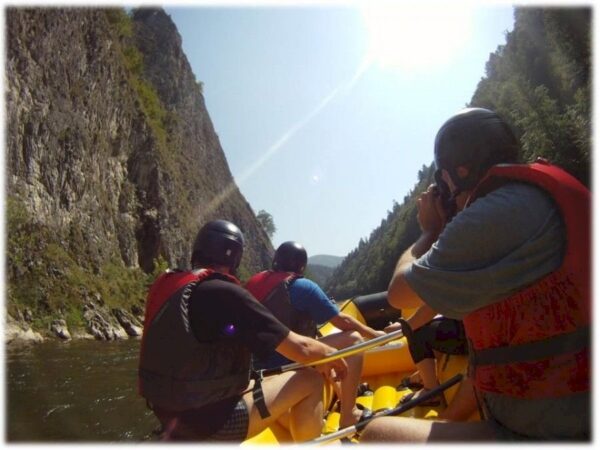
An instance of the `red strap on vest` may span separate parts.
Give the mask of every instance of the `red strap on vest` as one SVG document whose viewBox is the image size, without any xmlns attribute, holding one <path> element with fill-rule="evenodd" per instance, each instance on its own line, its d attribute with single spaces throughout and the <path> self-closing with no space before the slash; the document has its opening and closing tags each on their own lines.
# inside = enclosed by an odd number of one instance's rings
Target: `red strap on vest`
<svg viewBox="0 0 600 450">
<path fill-rule="evenodd" d="M 246 283 L 245 287 L 261 304 L 277 286 L 282 282 L 298 277 L 298 275 L 293 273 L 267 270 L 259 273 L 250 278 Z"/>
<path fill-rule="evenodd" d="M 201 269 L 193 271 L 168 271 L 160 275 L 150 288 L 147 299 L 146 306 L 144 324 L 149 324 L 172 295 L 193 281 L 201 282 L 211 277 L 218 277 L 239 284 L 239 280 L 233 276 L 209 269 Z"/>
<path fill-rule="evenodd" d="M 176 292 L 188 284 L 202 277 L 207 277 L 210 273 L 203 273 L 199 274 L 191 272 L 167 271 L 159 276 L 150 288 L 147 299 L 144 324 L 147 325 L 152 321 L 158 312 L 168 299 Z"/>
</svg>

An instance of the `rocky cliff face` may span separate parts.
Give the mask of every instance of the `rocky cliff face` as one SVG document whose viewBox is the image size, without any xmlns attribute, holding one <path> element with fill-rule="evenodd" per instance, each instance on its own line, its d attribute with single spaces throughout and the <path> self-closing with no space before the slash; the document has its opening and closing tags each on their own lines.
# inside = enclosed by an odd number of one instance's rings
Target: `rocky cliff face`
<svg viewBox="0 0 600 450">
<path fill-rule="evenodd" d="M 213 218 L 226 217 L 239 225 L 248 241 L 254 243 L 249 247 L 247 265 L 254 268 L 270 264 L 269 252 L 264 250 L 270 247 L 270 241 L 256 220 L 254 214 L 234 183 L 218 139 L 207 111 L 201 89 L 182 50 L 180 37 L 171 19 L 161 9 L 140 9 L 133 13 L 135 28 L 134 42 L 143 56 L 143 77 L 155 87 L 166 114 L 165 122 L 168 154 L 164 156 L 173 171 L 165 176 L 164 187 L 169 193 L 160 197 L 166 200 L 175 197 L 183 199 L 188 217 L 181 225 L 193 224 L 193 232 L 197 231 L 197 224 Z M 165 242 L 165 253 L 174 252 L 174 256 L 184 254 L 188 257 L 189 249 L 185 240 L 185 247 L 175 251 L 180 245 L 180 239 L 173 235 L 159 236 L 159 247 Z M 181 215 L 181 203 L 170 201 L 165 203 L 164 207 L 171 210 L 166 216 L 176 217 Z M 152 245 L 144 247 L 150 249 Z"/>
<path fill-rule="evenodd" d="M 6 13 L 6 138 L 8 242 L 8 305 L 14 316 L 27 306 L 34 317 L 66 318 L 84 325 L 83 304 L 109 308 L 123 306 L 139 314 L 145 291 L 128 298 L 149 280 L 143 277 L 153 271 L 160 257 L 171 266 L 187 267 L 193 238 L 199 226 L 209 219 L 224 218 L 240 225 L 248 244 L 242 264 L 245 275 L 269 264 L 271 245 L 247 202 L 236 187 L 204 103 L 201 90 L 181 49 L 181 38 L 169 17 L 160 9 L 141 9 L 128 16 L 120 10 L 48 8 L 7 8 Z"/>
</svg>

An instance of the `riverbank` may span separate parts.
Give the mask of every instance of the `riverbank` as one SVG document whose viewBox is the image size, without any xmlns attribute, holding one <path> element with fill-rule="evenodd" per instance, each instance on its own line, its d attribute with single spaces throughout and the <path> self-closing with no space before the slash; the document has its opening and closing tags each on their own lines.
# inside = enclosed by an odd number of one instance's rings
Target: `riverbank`
<svg viewBox="0 0 600 450">
<path fill-rule="evenodd" d="M 135 307 L 131 313 L 123 308 L 109 308 L 102 300 L 101 296 L 97 295 L 87 299 L 82 308 L 81 321 L 75 324 L 71 323 L 58 312 L 49 317 L 35 317 L 30 308 L 13 308 L 13 314 L 7 312 L 7 318 L 5 324 L 5 344 L 10 345 L 17 345 L 39 343 L 48 341 L 92 340 L 107 341 L 124 340 L 141 337 L 143 330 L 143 311 L 141 307 Z M 347 300 L 335 300 L 339 308 Z"/>
<path fill-rule="evenodd" d="M 141 317 L 128 312 L 120 308 L 114 308 L 110 310 L 104 306 L 89 303 L 83 306 L 83 323 L 78 326 L 70 324 L 63 318 L 50 318 L 34 321 L 30 310 L 18 311 L 18 318 L 8 313 L 5 325 L 5 343 L 10 346 L 25 344 L 45 342 L 47 340 L 65 341 L 76 340 L 98 340 L 103 341 L 126 340 L 132 338 L 139 338 L 142 334 L 143 329 Z M 35 327 L 40 323 L 47 325 L 42 327 Z"/>
<path fill-rule="evenodd" d="M 33 330 L 27 323 L 15 321 L 13 317 L 8 316 L 5 326 L 5 343 L 9 346 L 17 346 L 27 344 L 31 344 L 40 343 L 48 341 L 92 340 L 99 340 L 93 335 L 82 329 L 77 328 L 70 331 L 67 329 L 60 329 L 55 332 L 49 331 L 41 332 Z M 125 340 L 132 338 L 137 338 L 140 336 L 129 336 L 125 333 L 119 333 L 117 339 Z"/>
<path fill-rule="evenodd" d="M 7 320 L 5 324 L 5 341 L 7 345 L 17 345 L 23 343 L 28 343 L 43 342 L 45 339 L 41 333 L 33 331 L 32 328 L 25 324 L 21 324 L 16 321 L 9 315 L 7 315 Z"/>
</svg>

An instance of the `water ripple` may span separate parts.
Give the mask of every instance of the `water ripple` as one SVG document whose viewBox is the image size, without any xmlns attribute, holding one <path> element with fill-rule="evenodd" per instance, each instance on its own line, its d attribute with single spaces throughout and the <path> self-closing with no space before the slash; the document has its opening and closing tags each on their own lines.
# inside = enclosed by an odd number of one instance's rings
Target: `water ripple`
<svg viewBox="0 0 600 450">
<path fill-rule="evenodd" d="M 61 410 L 65 410 L 72 407 L 74 405 L 72 404 L 65 404 L 63 405 L 59 405 L 53 408 L 46 412 L 44 419 L 48 418 L 48 417 L 56 411 Z"/>
</svg>

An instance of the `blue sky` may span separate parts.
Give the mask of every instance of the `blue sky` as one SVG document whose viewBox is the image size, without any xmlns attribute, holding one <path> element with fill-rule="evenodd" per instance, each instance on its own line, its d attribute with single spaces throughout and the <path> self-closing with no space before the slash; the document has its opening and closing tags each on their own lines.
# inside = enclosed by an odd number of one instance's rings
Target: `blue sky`
<svg viewBox="0 0 600 450">
<path fill-rule="evenodd" d="M 329 5 L 280 7 L 274 6 L 183 6 L 166 8 L 181 34 L 184 49 L 197 80 L 203 83 L 207 107 L 237 184 L 256 213 L 263 208 L 273 216 L 277 231 L 272 239 L 275 247 L 287 239 L 302 242 L 310 255 L 325 254 L 344 256 L 377 227 L 396 201 L 400 202 L 416 182 L 418 169 L 431 163 L 435 133 L 446 118 L 467 104 L 484 73 L 489 54 L 505 42 L 505 32 L 513 29 L 513 10 L 509 4 L 491 4 L 394 2 L 395 8 L 382 9 L 382 2 L 367 2 L 362 7 Z"/>
</svg>

